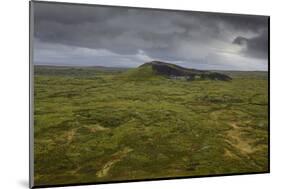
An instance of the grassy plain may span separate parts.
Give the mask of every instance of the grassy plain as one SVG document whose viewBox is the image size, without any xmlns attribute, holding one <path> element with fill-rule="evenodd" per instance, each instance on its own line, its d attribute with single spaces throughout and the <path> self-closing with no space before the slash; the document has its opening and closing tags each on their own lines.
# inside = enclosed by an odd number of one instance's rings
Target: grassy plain
<svg viewBox="0 0 281 189">
<path fill-rule="evenodd" d="M 191 176 L 256 172 L 263 172 L 268 171 L 268 89 L 267 72 L 229 72 L 233 80 L 228 82 L 207 80 L 197 81 L 190 81 L 174 80 L 150 75 L 149 70 L 142 70 L 146 75 L 136 73 L 132 70 L 126 71 L 121 69 L 73 68 L 39 67 L 35 66 L 34 97 L 35 108 L 34 112 L 35 164 L 35 185 L 80 183 L 140 179 L 177 177 L 182 176 Z"/>
</svg>

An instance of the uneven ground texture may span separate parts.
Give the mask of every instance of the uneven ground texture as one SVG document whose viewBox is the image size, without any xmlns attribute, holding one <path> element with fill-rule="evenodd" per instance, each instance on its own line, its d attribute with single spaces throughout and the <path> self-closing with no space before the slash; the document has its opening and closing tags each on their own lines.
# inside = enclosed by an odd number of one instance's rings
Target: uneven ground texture
<svg viewBox="0 0 281 189">
<path fill-rule="evenodd" d="M 234 80 L 228 82 L 222 81 L 186 81 L 169 79 L 135 74 L 131 71 L 125 73 L 121 70 L 97 70 L 88 68 L 62 68 L 42 67 L 35 70 L 34 108 L 35 166 L 35 185 L 80 183 L 125 180 L 173 177 L 239 173 L 260 172 L 268 171 L 268 89 L 267 72 L 228 72 Z"/>
</svg>

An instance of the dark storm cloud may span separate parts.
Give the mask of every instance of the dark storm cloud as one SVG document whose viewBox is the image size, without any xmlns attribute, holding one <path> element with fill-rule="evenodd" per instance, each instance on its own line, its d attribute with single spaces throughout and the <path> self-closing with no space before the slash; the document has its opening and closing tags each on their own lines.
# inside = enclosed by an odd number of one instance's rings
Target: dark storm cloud
<svg viewBox="0 0 281 189">
<path fill-rule="evenodd" d="M 135 52 L 139 49 L 146 49 L 150 50 L 151 48 L 160 49 L 168 46 L 168 45 L 173 39 L 171 34 L 179 34 L 184 38 L 187 34 L 186 30 L 179 25 L 175 25 L 172 21 L 180 15 L 175 14 L 169 15 L 163 12 L 145 12 L 138 10 L 132 9 L 93 7 L 79 6 L 75 7 L 68 5 L 38 4 L 38 6 L 35 10 L 35 37 L 47 42 L 53 42 L 89 48 L 104 48 L 123 53 L 130 53 Z M 170 15 L 174 18 L 169 18 Z"/>
<path fill-rule="evenodd" d="M 242 37 L 240 36 L 234 39 L 233 43 L 236 44 L 243 46 L 245 46 L 245 49 L 241 51 L 246 55 L 260 58 L 264 58 L 267 59 L 268 55 L 268 31 L 267 29 L 263 31 L 256 37 L 248 38 Z"/>
<path fill-rule="evenodd" d="M 265 59 L 267 55 L 267 32 L 267 18 L 260 16 L 253 16 L 205 13 L 198 12 L 168 11 L 120 8 L 113 7 L 69 5 L 64 4 L 35 3 L 35 19 L 34 30 L 36 43 L 43 43 L 48 44 L 48 50 L 42 51 L 44 48 L 39 49 L 41 56 L 36 58 L 43 57 L 47 51 L 48 56 L 58 56 L 56 52 L 51 55 L 51 51 L 59 50 L 58 46 L 63 45 L 69 52 L 75 50 L 72 48 L 79 48 L 80 52 L 84 48 L 94 49 L 91 52 L 87 51 L 87 55 L 90 62 L 97 50 L 103 50 L 123 56 L 128 58 L 133 56 L 137 57 L 134 61 L 145 59 L 157 59 L 178 62 L 185 62 L 195 64 L 199 62 L 203 64 L 207 63 L 206 59 L 212 57 L 217 57 L 213 61 L 215 65 L 218 61 L 218 54 L 227 52 L 230 53 L 240 53 L 241 56 L 248 56 Z M 236 41 L 240 38 L 245 39 L 246 45 L 246 50 L 242 48 L 238 51 L 235 46 L 243 46 Z M 39 48 L 45 45 L 38 45 Z"/>
</svg>

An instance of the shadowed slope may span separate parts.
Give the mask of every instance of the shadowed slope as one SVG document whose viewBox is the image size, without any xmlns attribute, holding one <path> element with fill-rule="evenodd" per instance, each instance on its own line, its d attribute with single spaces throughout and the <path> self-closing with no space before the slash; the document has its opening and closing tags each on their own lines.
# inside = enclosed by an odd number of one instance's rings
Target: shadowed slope
<svg viewBox="0 0 281 189">
<path fill-rule="evenodd" d="M 231 79 L 232 78 L 224 74 L 214 72 L 191 69 L 185 68 L 174 64 L 157 61 L 153 61 L 144 64 L 135 69 L 130 70 L 123 74 L 123 77 L 125 77 L 129 78 L 133 80 L 154 79 L 164 78 L 163 77 L 171 79 L 178 79 L 191 81 L 196 80 L 213 80 L 230 81 Z"/>
</svg>

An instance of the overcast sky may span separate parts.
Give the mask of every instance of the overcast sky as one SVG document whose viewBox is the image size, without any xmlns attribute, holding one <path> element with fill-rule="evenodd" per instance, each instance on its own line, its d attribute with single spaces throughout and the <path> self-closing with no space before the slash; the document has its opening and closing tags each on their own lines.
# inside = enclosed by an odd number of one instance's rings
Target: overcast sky
<svg viewBox="0 0 281 189">
<path fill-rule="evenodd" d="M 113 7 L 71 5 L 66 4 L 34 3 L 34 64 L 56 65 L 95 66 L 122 67 L 136 67 L 148 61 L 157 60 L 174 63 L 185 67 L 201 69 L 232 70 L 268 70 L 268 18 L 261 16 L 253 16 L 222 14 L 215 14 L 195 12 L 171 11 Z"/>
</svg>

